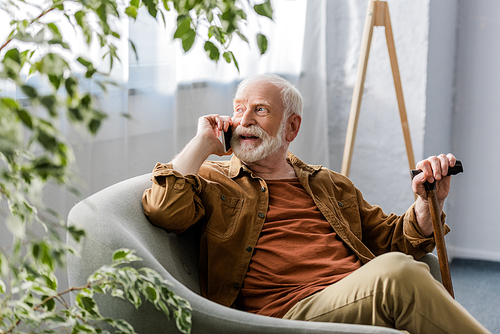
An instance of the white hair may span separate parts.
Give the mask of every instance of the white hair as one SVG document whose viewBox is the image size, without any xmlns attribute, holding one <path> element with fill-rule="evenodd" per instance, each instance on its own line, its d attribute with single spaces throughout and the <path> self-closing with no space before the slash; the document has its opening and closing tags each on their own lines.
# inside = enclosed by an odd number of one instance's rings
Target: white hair
<svg viewBox="0 0 500 334">
<path fill-rule="evenodd" d="M 284 120 L 290 116 L 296 114 L 302 117 L 303 109 L 303 97 L 294 85 L 287 80 L 278 75 L 274 74 L 257 74 L 244 79 L 238 86 L 236 92 L 236 97 L 241 89 L 245 88 L 249 83 L 260 80 L 264 79 L 271 83 L 281 90 L 281 95 L 284 108 Z"/>
</svg>

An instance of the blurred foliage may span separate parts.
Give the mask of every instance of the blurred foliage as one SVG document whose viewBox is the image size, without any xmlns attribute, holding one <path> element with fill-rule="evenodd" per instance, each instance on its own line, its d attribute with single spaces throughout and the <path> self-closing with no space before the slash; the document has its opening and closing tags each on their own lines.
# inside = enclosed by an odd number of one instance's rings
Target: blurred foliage
<svg viewBox="0 0 500 334">
<path fill-rule="evenodd" d="M 7 89 L 0 91 L 0 216 L 12 236 L 12 244 L 0 246 L 0 333 L 58 333 L 63 330 L 72 333 L 104 333 L 100 326 L 104 323 L 123 333 L 134 333 L 133 327 L 124 320 L 104 318 L 99 312 L 94 296 L 103 293 L 128 300 L 138 308 L 143 301 L 150 302 L 167 315 L 173 314 L 178 330 L 189 334 L 191 326 L 191 315 L 189 303 L 170 292 L 169 285 L 160 275 L 148 268 L 135 269 L 125 264 L 140 260 L 129 250 L 115 251 L 111 265 L 98 269 L 83 287 L 73 287 L 59 293 L 55 270 L 65 265 L 65 254 L 77 252 L 65 243 L 61 235 L 66 233 L 78 242 L 85 237 L 85 232 L 73 226 L 66 226 L 64 217 L 42 204 L 42 191 L 48 182 L 63 185 L 69 189 L 74 186 L 71 165 L 74 160 L 72 148 L 60 131 L 61 124 L 67 122 L 73 127 L 95 135 L 106 118 L 106 113 L 97 107 L 96 96 L 87 89 L 90 81 L 104 93 L 115 84 L 110 78 L 113 67 L 120 60 L 118 47 L 123 38 L 116 27 L 118 21 L 128 17 L 133 21 L 140 15 L 149 15 L 166 25 L 175 24 L 174 39 L 179 39 L 184 52 L 190 51 L 197 39 L 201 39 L 207 55 L 214 63 L 222 59 L 240 69 L 230 46 L 234 35 L 248 43 L 248 38 L 239 28 L 247 22 L 247 15 L 254 14 L 272 19 L 273 12 L 270 0 L 255 2 L 248 0 L 132 0 L 124 2 L 112 0 L 5 0 L 0 3 L 0 10 L 10 18 L 10 32 L 4 41 L 0 41 L 0 84 Z M 264 34 L 258 33 L 255 38 L 261 54 L 266 53 L 268 41 Z M 76 294 L 76 306 L 70 306 L 64 298 L 69 293 Z M 73 28 L 77 40 L 67 40 L 66 27 Z M 176 13 L 176 22 L 166 22 L 166 12 Z M 99 48 L 99 60 L 88 56 L 92 48 Z M 128 40 L 130 47 L 138 55 L 133 41 Z M 78 53 L 82 44 L 88 52 Z"/>
</svg>

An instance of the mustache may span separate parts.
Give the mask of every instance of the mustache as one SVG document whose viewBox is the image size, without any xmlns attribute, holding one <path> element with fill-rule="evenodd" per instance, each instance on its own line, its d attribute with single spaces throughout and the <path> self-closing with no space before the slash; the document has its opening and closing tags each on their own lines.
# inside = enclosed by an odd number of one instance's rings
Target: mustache
<svg viewBox="0 0 500 334">
<path fill-rule="evenodd" d="M 257 125 L 252 125 L 249 127 L 244 127 L 240 125 L 238 125 L 233 131 L 233 137 L 236 136 L 238 137 L 242 135 L 252 135 L 263 139 L 267 137 L 268 135 L 262 128 Z"/>
</svg>

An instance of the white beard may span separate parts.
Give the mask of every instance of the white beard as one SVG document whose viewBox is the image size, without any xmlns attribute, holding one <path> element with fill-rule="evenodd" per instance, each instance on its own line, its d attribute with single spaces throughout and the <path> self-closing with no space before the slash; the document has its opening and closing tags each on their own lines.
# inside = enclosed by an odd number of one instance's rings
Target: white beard
<svg viewBox="0 0 500 334">
<path fill-rule="evenodd" d="M 235 155 L 236 156 L 243 161 L 248 163 L 252 163 L 266 158 L 277 151 L 282 146 L 283 140 L 283 135 L 286 125 L 284 121 L 280 127 L 276 136 L 272 137 L 267 134 L 263 129 L 256 125 L 248 127 L 244 127 L 240 125 L 233 131 L 233 135 L 231 141 L 231 146 Z M 256 136 L 263 140 L 259 146 L 252 143 L 241 143 L 241 134 L 247 134 Z"/>
</svg>

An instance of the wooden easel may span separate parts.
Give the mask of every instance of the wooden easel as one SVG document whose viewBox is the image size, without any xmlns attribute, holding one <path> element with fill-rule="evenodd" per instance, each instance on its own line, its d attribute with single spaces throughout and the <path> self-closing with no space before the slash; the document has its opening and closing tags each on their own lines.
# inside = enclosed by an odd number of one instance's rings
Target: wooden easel
<svg viewBox="0 0 500 334">
<path fill-rule="evenodd" d="M 374 26 L 384 26 L 394 83 L 406 148 L 410 170 L 415 168 L 415 163 L 404 100 L 396 54 L 394 40 L 387 1 L 370 1 L 366 15 L 361 47 L 356 82 L 354 88 L 347 131 L 343 158 L 341 172 L 344 176 L 349 176 L 356 133 L 367 67 L 368 60 L 372 37 Z"/>
</svg>

